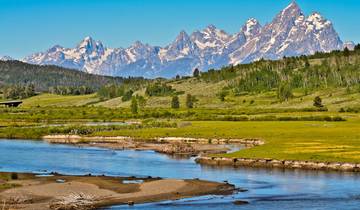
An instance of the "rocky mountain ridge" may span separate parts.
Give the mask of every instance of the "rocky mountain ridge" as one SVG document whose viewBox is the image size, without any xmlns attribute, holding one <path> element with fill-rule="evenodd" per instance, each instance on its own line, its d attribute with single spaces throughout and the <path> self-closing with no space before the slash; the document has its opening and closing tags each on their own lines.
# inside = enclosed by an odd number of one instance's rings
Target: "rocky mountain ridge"
<svg viewBox="0 0 360 210">
<path fill-rule="evenodd" d="M 241 28 L 238 33 L 230 34 L 211 25 L 200 31 L 196 31 L 189 35 L 185 31 L 181 31 L 174 41 L 165 47 L 152 46 L 138 41 L 127 48 L 107 48 L 100 42 L 88 37 L 83 40 L 74 48 L 67 48 L 57 45 L 44 52 L 33 54 L 23 59 L 24 62 L 45 65 L 56 65 L 68 68 L 76 69 L 90 73 L 115 76 L 142 76 L 151 78 L 156 77 L 173 77 L 177 75 L 190 75 L 194 69 L 198 67 L 201 71 L 233 64 L 248 63 L 262 58 L 275 60 L 287 56 L 309 55 L 318 52 L 328 52 L 334 50 L 342 49 L 344 45 L 334 28 L 332 23 L 316 12 L 308 16 L 304 15 L 297 3 L 293 2 L 277 15 L 271 22 L 263 26 L 254 18 L 249 19 Z"/>
</svg>

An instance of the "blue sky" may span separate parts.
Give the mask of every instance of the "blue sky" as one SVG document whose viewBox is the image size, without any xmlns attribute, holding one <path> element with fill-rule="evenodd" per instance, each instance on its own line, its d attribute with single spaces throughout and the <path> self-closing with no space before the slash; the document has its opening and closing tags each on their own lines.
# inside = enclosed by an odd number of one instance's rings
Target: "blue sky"
<svg viewBox="0 0 360 210">
<path fill-rule="evenodd" d="M 201 29 L 212 24 L 230 33 L 237 32 L 248 18 L 253 17 L 259 20 L 262 25 L 270 21 L 278 12 L 289 4 L 292 0 L 0 0 L 0 55 L 9 55 L 15 58 L 21 58 L 32 53 L 45 50 L 56 44 L 66 47 L 73 47 L 86 36 L 91 36 L 97 40 L 101 40 L 107 47 L 127 47 L 137 40 L 153 45 L 164 46 L 173 40 L 182 29 L 190 33 L 197 29 Z M 298 0 L 297 2 L 307 15 L 314 11 L 318 11 L 333 22 L 335 27 L 343 41 L 351 40 L 360 43 L 360 12 L 360 0 Z"/>
</svg>

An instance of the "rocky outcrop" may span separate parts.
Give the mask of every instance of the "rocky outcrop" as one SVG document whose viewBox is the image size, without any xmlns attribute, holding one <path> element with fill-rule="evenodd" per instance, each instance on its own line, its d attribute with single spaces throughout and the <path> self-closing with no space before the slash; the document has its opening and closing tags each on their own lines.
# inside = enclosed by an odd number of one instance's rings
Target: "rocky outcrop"
<svg viewBox="0 0 360 210">
<path fill-rule="evenodd" d="M 209 157 L 203 156 L 205 157 L 198 157 L 195 161 L 200 164 L 218 166 L 245 167 L 254 167 L 273 168 L 294 169 L 317 170 L 322 170 L 343 171 L 356 172 L 360 172 L 360 164 L 358 163 L 329 162 L 305 161 L 287 160 L 265 159 L 236 158 L 214 157 Z"/>
</svg>

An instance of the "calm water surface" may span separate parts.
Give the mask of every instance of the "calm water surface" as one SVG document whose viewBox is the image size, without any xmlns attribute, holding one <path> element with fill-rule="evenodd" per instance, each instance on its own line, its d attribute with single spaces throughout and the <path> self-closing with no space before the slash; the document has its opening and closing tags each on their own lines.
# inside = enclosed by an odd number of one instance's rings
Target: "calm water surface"
<svg viewBox="0 0 360 210">
<path fill-rule="evenodd" d="M 208 180 L 219 181 L 227 180 L 238 187 L 244 188 L 249 191 L 239 193 L 229 196 L 208 196 L 175 201 L 171 201 L 131 206 L 115 206 L 107 209 L 156 210 L 195 210 L 257 209 L 360 209 L 360 175 L 353 173 L 331 173 L 295 170 L 236 169 L 230 168 L 218 168 L 204 167 L 194 163 L 193 159 L 176 159 L 150 151 L 117 151 L 95 148 L 81 148 L 64 145 L 53 145 L 38 141 L 0 140 L 0 171 L 29 172 L 54 171 L 65 174 L 104 174 L 114 176 L 157 176 L 167 178 L 199 178 Z M 238 206 L 231 203 L 235 200 L 247 200 L 251 204 Z"/>
</svg>

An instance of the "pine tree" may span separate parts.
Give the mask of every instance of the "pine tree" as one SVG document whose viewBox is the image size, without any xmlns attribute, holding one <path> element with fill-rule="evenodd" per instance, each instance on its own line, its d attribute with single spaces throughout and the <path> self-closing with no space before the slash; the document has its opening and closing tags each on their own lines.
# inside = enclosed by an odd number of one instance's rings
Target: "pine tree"
<svg viewBox="0 0 360 210">
<path fill-rule="evenodd" d="M 200 70 L 197 68 L 195 68 L 193 72 L 193 76 L 195 77 L 199 77 L 200 75 Z"/>
<path fill-rule="evenodd" d="M 187 94 L 186 100 L 186 104 L 187 108 L 193 108 L 194 102 L 193 98 L 194 100 L 194 98 L 191 94 Z"/>
<path fill-rule="evenodd" d="M 360 44 L 358 44 L 354 47 L 354 51 L 360 52 Z"/>
<path fill-rule="evenodd" d="M 172 97 L 171 108 L 176 109 L 180 108 L 179 96 L 178 98 L 178 96 L 174 96 Z"/>
<path fill-rule="evenodd" d="M 133 96 L 131 102 L 131 111 L 133 114 L 137 114 L 138 112 L 138 106 L 137 102 L 136 97 Z"/>
<path fill-rule="evenodd" d="M 346 46 L 343 51 L 343 55 L 346 57 L 349 57 L 350 55 L 350 51 Z"/>
<path fill-rule="evenodd" d="M 316 107 L 320 108 L 324 107 L 322 103 L 322 99 L 318 96 L 314 98 L 314 103 L 312 104 Z"/>
</svg>

